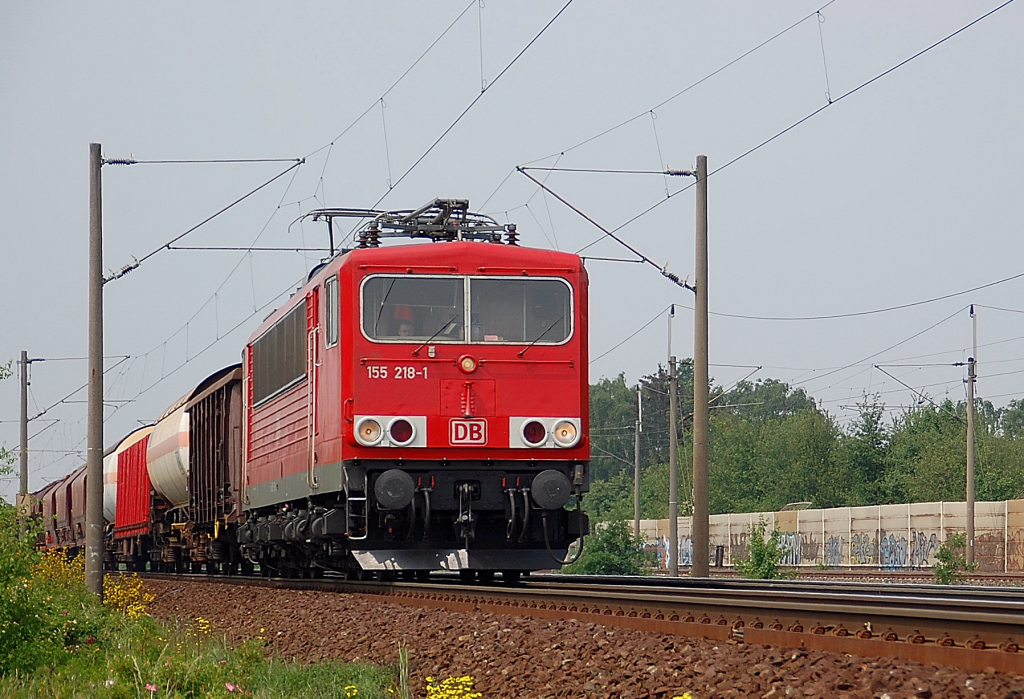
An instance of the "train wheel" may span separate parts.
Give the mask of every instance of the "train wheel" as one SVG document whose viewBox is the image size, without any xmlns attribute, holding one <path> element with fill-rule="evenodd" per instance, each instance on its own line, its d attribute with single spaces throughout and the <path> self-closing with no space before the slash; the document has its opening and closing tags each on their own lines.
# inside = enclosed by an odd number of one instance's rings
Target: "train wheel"
<svg viewBox="0 0 1024 699">
<path fill-rule="evenodd" d="M 415 571 L 415 580 L 421 583 L 425 583 L 429 582 L 430 574 L 430 570 L 419 570 Z"/>
<path fill-rule="evenodd" d="M 471 569 L 464 569 L 459 571 L 459 575 L 461 583 L 472 583 L 476 576 L 476 571 Z"/>
<path fill-rule="evenodd" d="M 507 570 L 502 572 L 502 577 L 505 584 L 511 585 L 518 584 L 520 580 L 521 571 L 515 570 Z"/>
<path fill-rule="evenodd" d="M 485 584 L 493 583 L 495 575 L 495 571 L 491 570 L 481 570 L 478 575 L 480 583 Z"/>
</svg>

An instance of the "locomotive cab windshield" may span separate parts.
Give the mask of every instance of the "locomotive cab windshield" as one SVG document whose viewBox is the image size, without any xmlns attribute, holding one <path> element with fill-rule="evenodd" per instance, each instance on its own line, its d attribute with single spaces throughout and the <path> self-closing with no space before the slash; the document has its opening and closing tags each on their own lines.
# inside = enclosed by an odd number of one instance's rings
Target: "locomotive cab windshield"
<svg viewBox="0 0 1024 699">
<path fill-rule="evenodd" d="M 457 277 L 434 275 L 376 275 L 367 278 L 362 285 L 362 330 L 368 339 L 380 342 L 424 342 L 475 344 L 563 344 L 571 337 L 573 329 L 573 296 L 571 286 L 561 278 Z"/>
</svg>

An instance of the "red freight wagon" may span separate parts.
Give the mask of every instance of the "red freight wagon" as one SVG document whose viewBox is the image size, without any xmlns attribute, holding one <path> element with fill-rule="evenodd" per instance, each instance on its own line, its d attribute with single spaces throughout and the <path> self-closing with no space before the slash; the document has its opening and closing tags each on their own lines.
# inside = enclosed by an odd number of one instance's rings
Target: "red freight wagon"
<svg viewBox="0 0 1024 699">
<path fill-rule="evenodd" d="M 276 571 L 324 567 L 369 570 L 427 571 L 437 569 L 521 571 L 555 567 L 587 526 L 582 512 L 563 509 L 572 494 L 578 501 L 588 486 L 587 274 L 578 255 L 518 247 L 515 228 L 467 211 L 467 202 L 440 199 L 415 212 L 319 211 L 318 218 L 361 215 L 372 219 L 360 232 L 361 247 L 336 256 L 313 272 L 305 286 L 261 325 L 245 350 L 245 498 L 249 517 L 238 536 L 245 555 Z M 380 238 L 393 234 L 434 241 L 379 247 Z"/>
<path fill-rule="evenodd" d="M 116 505 L 112 536 L 113 540 L 112 553 L 116 561 L 125 562 L 130 570 L 141 569 L 145 562 L 151 527 L 152 491 L 146 460 L 149 437 L 153 430 L 151 425 L 134 432 L 124 439 L 113 452 L 116 463 Z"/>
</svg>

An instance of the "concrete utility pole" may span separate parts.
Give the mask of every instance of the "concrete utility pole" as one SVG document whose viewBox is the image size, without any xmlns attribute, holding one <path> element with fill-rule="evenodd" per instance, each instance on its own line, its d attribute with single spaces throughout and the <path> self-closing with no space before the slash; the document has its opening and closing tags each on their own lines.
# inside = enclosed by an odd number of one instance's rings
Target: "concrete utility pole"
<svg viewBox="0 0 1024 699">
<path fill-rule="evenodd" d="M 968 361 L 967 396 L 967 472 L 966 495 L 966 561 L 968 565 L 973 564 L 974 560 L 975 514 L 975 441 L 974 408 L 975 358 L 969 356 Z"/>
<path fill-rule="evenodd" d="M 635 424 L 634 445 L 634 535 L 639 537 L 640 531 L 640 526 L 641 510 L 640 501 L 641 497 L 640 476 L 640 435 L 642 427 L 642 415 L 641 386 L 638 380 L 637 391 L 637 404 L 638 408 L 637 417 Z"/>
<path fill-rule="evenodd" d="M 89 257 L 89 348 L 87 468 L 86 506 L 86 545 L 85 578 L 88 590 L 102 597 L 103 583 L 103 557 L 102 544 L 103 526 L 102 503 L 103 417 L 103 306 L 102 237 L 101 146 L 97 143 L 90 143 L 90 234 Z"/>
<path fill-rule="evenodd" d="M 26 350 L 22 350 L 20 359 L 21 401 L 20 428 L 20 462 L 19 507 L 27 506 L 26 500 L 29 492 L 28 469 L 28 373 L 29 362 Z"/>
<path fill-rule="evenodd" d="M 697 155 L 696 248 L 696 277 L 693 422 L 693 511 L 691 533 L 693 545 L 693 558 L 691 573 L 692 577 L 709 577 L 709 419 L 708 384 L 708 245 L 707 155 Z"/>
<path fill-rule="evenodd" d="M 669 576 L 677 578 L 679 563 L 678 558 L 679 548 L 678 525 L 678 471 L 677 454 L 678 450 L 677 435 L 677 392 L 676 359 L 672 352 L 671 346 L 672 334 L 672 322 L 675 310 L 673 303 L 669 315 L 669 359 L 670 397 L 669 415 L 670 427 L 669 431 L 670 445 L 669 524 L 670 538 L 668 566 Z"/>
<path fill-rule="evenodd" d="M 974 564 L 975 542 L 975 438 L 974 415 L 974 389 L 977 373 L 977 316 L 974 310 L 974 304 L 970 305 L 970 315 L 972 319 L 973 349 L 973 356 L 968 358 L 967 401 L 967 473 L 966 496 L 966 561 L 968 565 Z"/>
</svg>

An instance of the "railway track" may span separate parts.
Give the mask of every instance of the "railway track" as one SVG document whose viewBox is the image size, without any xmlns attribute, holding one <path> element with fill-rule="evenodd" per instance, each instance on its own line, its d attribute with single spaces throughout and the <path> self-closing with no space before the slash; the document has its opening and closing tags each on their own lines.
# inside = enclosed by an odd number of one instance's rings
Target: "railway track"
<svg viewBox="0 0 1024 699">
<path fill-rule="evenodd" d="M 514 615 L 545 619 L 572 619 L 637 630 L 715 640 L 820 650 L 869 657 L 888 657 L 982 671 L 990 667 L 1000 672 L 1024 674 L 1024 595 L 1014 589 L 987 587 L 942 587 L 925 585 L 811 581 L 754 581 L 731 579 L 692 580 L 688 579 L 535 575 L 514 586 L 458 584 L 454 576 L 425 583 L 399 582 L 358 582 L 328 577 L 315 580 L 273 579 L 257 577 L 143 574 L 147 577 L 295 589 L 315 589 L 350 594 L 366 599 L 423 607 Z"/>
</svg>

